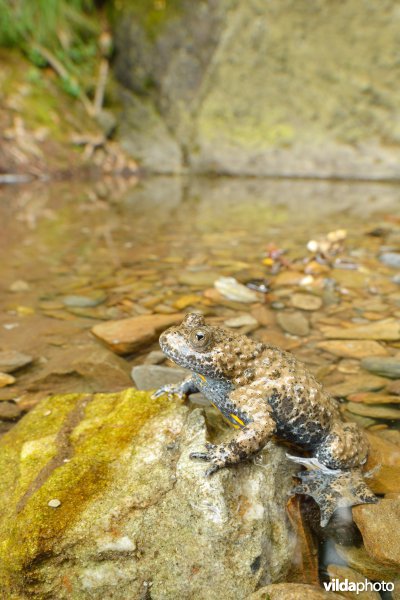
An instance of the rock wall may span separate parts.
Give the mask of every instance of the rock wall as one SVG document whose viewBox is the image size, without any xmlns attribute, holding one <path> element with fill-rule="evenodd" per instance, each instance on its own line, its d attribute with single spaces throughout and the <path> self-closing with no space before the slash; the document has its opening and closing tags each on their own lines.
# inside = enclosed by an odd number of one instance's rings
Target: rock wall
<svg viewBox="0 0 400 600">
<path fill-rule="evenodd" d="M 328 0 L 229 0 L 206 0 L 196 3 L 180 0 L 154 2 L 127 2 L 115 20 L 116 57 L 115 74 L 122 87 L 119 136 L 123 146 L 149 170 L 169 173 L 187 170 L 246 175 L 263 175 L 364 178 L 398 178 L 400 174 L 398 163 L 400 136 L 400 90 L 397 84 L 400 74 L 400 64 L 397 57 L 400 11 L 396 1 L 348 0 L 339 3 Z"/>
</svg>

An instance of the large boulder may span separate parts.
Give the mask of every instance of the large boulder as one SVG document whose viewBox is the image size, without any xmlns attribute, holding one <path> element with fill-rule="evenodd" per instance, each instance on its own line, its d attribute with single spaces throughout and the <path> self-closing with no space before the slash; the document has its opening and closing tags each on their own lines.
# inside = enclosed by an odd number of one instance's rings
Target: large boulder
<svg viewBox="0 0 400 600">
<path fill-rule="evenodd" d="M 290 530 L 285 511 L 287 496 L 292 485 L 291 468 L 285 458 L 285 451 L 271 443 L 256 460 L 220 472 L 208 479 L 204 478 L 205 463 L 189 460 L 189 453 L 202 447 L 207 435 L 203 411 L 161 398 L 154 400 L 145 392 L 129 389 L 121 393 L 109 394 L 57 396 L 43 401 L 0 440 L 0 593 L 7 598 L 107 599 L 116 598 L 133 599 L 150 597 L 154 600 L 199 599 L 241 600 L 261 586 L 284 578 L 294 554 L 294 537 Z"/>
<path fill-rule="evenodd" d="M 115 18 L 116 61 L 114 65 L 117 78 L 123 87 L 120 138 L 126 148 L 148 169 L 160 172 L 177 172 L 187 167 L 195 171 L 253 175 L 339 176 L 344 177 L 388 178 L 398 177 L 398 148 L 400 141 L 400 90 L 397 84 L 400 74 L 397 52 L 400 15 L 396 0 L 386 0 L 384 8 L 373 0 L 340 2 L 296 0 L 206 0 L 195 3 L 183 0 L 153 3 L 128 0 Z"/>
</svg>

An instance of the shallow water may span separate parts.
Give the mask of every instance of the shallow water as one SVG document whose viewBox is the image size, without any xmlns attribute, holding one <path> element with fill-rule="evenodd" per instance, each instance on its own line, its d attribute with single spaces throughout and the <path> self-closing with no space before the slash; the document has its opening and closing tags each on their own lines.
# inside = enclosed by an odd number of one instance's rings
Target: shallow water
<svg viewBox="0 0 400 600">
<path fill-rule="evenodd" d="M 219 299 L 213 292 L 213 282 L 221 276 L 235 277 L 242 282 L 267 279 L 271 292 L 258 298 L 267 309 L 269 322 L 249 329 L 251 335 L 284 347 L 303 359 L 330 390 L 348 385 L 339 395 L 348 416 L 384 436 L 389 429 L 398 429 L 398 419 L 376 417 L 360 395 L 347 405 L 348 396 L 370 392 L 363 382 L 368 374 L 361 368 L 359 357 L 339 356 L 322 350 L 317 344 L 326 340 L 324 326 L 344 327 L 400 317 L 400 287 L 394 278 L 398 272 L 382 264 L 377 257 L 384 251 L 400 251 L 400 186 L 388 184 L 214 178 L 157 178 L 131 183 L 119 180 L 47 183 L 0 188 L 0 282 L 0 350 L 16 350 L 30 354 L 35 363 L 14 374 L 17 382 L 0 390 L 0 400 L 18 405 L 22 412 L 30 409 L 45 394 L 72 391 L 110 391 L 124 384 L 100 372 L 104 356 L 99 359 L 99 370 L 90 376 L 73 374 L 72 359 L 100 346 L 89 331 L 98 322 L 138 315 L 200 309 L 211 317 L 227 318 L 250 312 L 249 305 Z M 314 261 L 306 243 L 339 228 L 348 231 L 343 248 L 328 260 Z M 299 315 L 307 321 L 306 334 L 295 335 L 275 319 L 279 312 Z M 293 304 L 293 293 L 301 291 L 323 300 L 320 308 L 301 310 Z M 127 367 L 143 361 L 147 353 L 158 346 L 154 344 L 125 359 Z M 389 355 L 400 360 L 400 341 L 381 342 Z M 393 382 L 392 378 L 370 384 L 372 393 L 389 395 L 385 387 Z M 302 273 L 303 281 L 275 279 L 279 272 Z M 284 250 L 285 263 L 270 259 L 271 245 Z M 0 426 L 4 432 L 15 422 L 6 417 Z M 357 403 L 366 407 L 366 414 L 357 414 Z"/>
</svg>

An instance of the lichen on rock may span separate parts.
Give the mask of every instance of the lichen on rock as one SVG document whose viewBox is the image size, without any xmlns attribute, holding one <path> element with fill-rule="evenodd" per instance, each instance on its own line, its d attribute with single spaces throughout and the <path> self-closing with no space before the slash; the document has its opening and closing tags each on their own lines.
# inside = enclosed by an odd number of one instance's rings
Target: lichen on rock
<svg viewBox="0 0 400 600">
<path fill-rule="evenodd" d="M 244 598 L 259 586 L 281 579 L 288 570 L 294 551 L 294 539 L 285 514 L 287 495 L 292 485 L 292 467 L 286 462 L 284 450 L 271 443 L 256 460 L 205 478 L 203 464 L 189 459 L 190 452 L 201 447 L 208 436 L 203 412 L 163 398 L 153 400 L 149 393 L 129 389 L 121 393 L 88 395 L 70 394 L 44 400 L 0 441 L 0 503 L 3 509 L 0 520 L 0 590 L 6 597 L 15 598 L 139 598 L 149 588 L 154 600 L 171 598 L 228 599 Z"/>
</svg>

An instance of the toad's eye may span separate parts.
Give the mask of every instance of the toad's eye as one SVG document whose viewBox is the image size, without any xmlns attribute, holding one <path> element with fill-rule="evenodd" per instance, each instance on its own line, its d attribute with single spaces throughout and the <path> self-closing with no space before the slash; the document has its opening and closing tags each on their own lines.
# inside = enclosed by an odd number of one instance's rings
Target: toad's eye
<svg viewBox="0 0 400 600">
<path fill-rule="evenodd" d="M 190 335 L 190 339 L 191 345 L 195 348 L 199 350 L 205 349 L 209 344 L 211 340 L 211 333 L 206 329 L 194 329 Z"/>
</svg>

